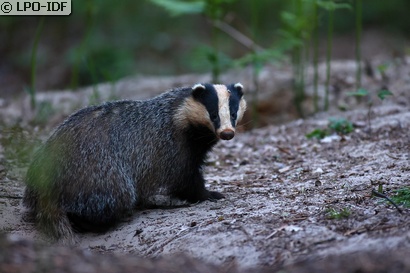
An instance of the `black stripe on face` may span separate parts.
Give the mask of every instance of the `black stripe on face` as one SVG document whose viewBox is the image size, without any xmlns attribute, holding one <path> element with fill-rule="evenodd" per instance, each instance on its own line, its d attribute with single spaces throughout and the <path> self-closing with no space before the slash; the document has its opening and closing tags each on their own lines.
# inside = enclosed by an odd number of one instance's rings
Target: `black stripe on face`
<svg viewBox="0 0 410 273">
<path fill-rule="evenodd" d="M 217 93 L 214 86 L 211 84 L 204 84 L 202 85 L 206 88 L 205 89 L 201 88 L 198 88 L 194 89 L 192 94 L 193 98 L 203 104 L 208 112 L 211 120 L 214 125 L 214 128 L 219 128 L 220 126 L 220 120 L 219 115 L 218 102 L 219 102 Z"/>
<path fill-rule="evenodd" d="M 229 106 L 231 122 L 232 126 L 235 127 L 236 122 L 237 118 L 237 115 L 239 108 L 240 101 L 243 95 L 243 92 L 241 87 L 235 87 L 235 84 L 232 84 L 228 86 L 227 87 L 231 94 L 229 98 Z"/>
</svg>

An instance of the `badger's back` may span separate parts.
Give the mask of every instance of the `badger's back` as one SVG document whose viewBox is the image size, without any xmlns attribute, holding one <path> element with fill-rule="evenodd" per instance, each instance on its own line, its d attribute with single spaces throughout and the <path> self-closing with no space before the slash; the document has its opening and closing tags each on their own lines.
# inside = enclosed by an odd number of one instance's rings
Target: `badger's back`
<svg viewBox="0 0 410 273">
<path fill-rule="evenodd" d="M 193 99 L 193 94 L 199 87 L 201 95 L 209 86 L 200 85 L 195 88 L 174 89 L 148 101 L 121 101 L 106 103 L 100 106 L 89 107 L 76 112 L 61 124 L 38 152 L 29 168 L 26 179 L 27 187 L 23 202 L 31 208 L 36 216 L 40 226 L 55 237 L 71 236 L 67 222 L 67 216 L 77 228 L 93 229 L 111 225 L 120 219 L 138 204 L 147 204 L 155 202 L 155 195 L 168 196 L 191 202 L 202 201 L 211 198 L 221 198 L 220 194 L 205 191 L 201 168 L 207 153 L 218 140 L 217 128 L 213 128 L 206 105 L 197 98 Z"/>
<path fill-rule="evenodd" d="M 174 146 L 181 145 L 181 139 L 176 136 L 174 129 L 171 125 L 172 115 L 185 93 L 181 91 L 168 94 L 146 101 L 122 101 L 106 103 L 100 106 L 89 107 L 81 110 L 71 116 L 61 125 L 57 129 L 36 155 L 34 160 L 29 168 L 26 180 L 28 188 L 34 188 L 44 185 L 44 189 L 40 189 L 51 193 L 46 198 L 54 199 L 69 214 L 80 214 L 98 224 L 103 224 L 116 218 L 117 212 L 123 208 L 125 212 L 129 207 L 152 193 L 160 181 L 156 180 L 160 175 L 165 177 L 170 170 L 168 161 L 181 150 Z M 135 182 L 145 180 L 144 185 Z M 59 191 L 59 197 L 53 194 Z"/>
</svg>

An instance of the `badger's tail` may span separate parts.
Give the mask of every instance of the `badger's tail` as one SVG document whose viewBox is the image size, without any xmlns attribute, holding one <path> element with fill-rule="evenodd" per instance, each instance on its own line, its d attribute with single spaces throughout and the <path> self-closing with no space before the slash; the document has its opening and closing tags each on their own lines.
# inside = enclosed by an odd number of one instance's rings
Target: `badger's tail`
<svg viewBox="0 0 410 273">
<path fill-rule="evenodd" d="M 59 207 L 57 202 L 53 202 L 52 198 L 49 198 L 42 196 L 41 197 L 35 192 L 26 188 L 26 190 L 23 199 L 23 204 L 30 210 L 30 214 L 33 216 L 32 218 L 36 223 L 41 231 L 54 240 L 59 241 L 64 244 L 73 244 L 76 242 L 76 238 L 73 229 L 65 211 L 64 211 Z"/>
<path fill-rule="evenodd" d="M 64 244 L 73 244 L 76 242 L 74 233 L 69 220 L 65 212 L 58 209 L 53 208 L 53 209 L 38 211 L 36 215 L 36 221 L 40 229 L 47 235 L 48 235 Z"/>
</svg>

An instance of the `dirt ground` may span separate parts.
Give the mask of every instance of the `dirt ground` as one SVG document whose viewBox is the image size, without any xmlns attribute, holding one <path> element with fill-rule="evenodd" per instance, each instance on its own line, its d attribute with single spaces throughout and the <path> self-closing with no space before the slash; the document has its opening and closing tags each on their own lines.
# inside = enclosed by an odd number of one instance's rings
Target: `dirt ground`
<svg viewBox="0 0 410 273">
<path fill-rule="evenodd" d="M 204 202 L 187 207 L 136 211 L 133 216 L 105 234 L 78 234 L 79 242 L 72 253 L 67 253 L 38 233 L 32 223 L 24 221 L 24 209 L 20 203 L 24 187 L 22 180 L 31 154 L 30 148 L 24 149 L 20 147 L 34 147 L 49 134 L 49 127 L 33 127 L 22 120 L 20 128 L 2 125 L 0 155 L 0 230 L 8 235 L 7 243 L 0 243 L 0 249 L 13 249 L 17 253 L 22 246 L 34 250 L 31 241 L 40 241 L 51 247 L 48 255 L 62 252 L 67 256 L 98 257 L 95 261 L 103 260 L 98 253 L 116 262 L 124 255 L 124 261 L 130 261 L 129 256 L 147 258 L 162 257 L 156 263 L 177 264 L 186 269 L 190 268 L 186 261 L 194 261 L 205 267 L 190 272 L 210 272 L 222 267 L 233 271 L 254 268 L 272 267 L 291 272 L 304 272 L 315 267 L 331 268 L 334 272 L 410 272 L 408 259 L 410 246 L 410 209 L 401 207 L 402 213 L 384 199 L 372 196 L 372 191 L 381 185 L 386 196 L 394 196 L 396 190 L 410 186 L 410 81 L 406 79 L 399 92 L 395 92 L 395 98 L 376 105 L 371 109 L 371 131 L 367 122 L 368 110 L 365 106 L 345 112 L 334 110 L 304 119 L 298 119 L 278 125 L 273 125 L 240 133 L 231 141 L 219 142 L 211 154 L 205 170 L 207 185 L 210 189 L 222 192 L 227 198 L 217 202 Z M 329 117 L 343 117 L 353 122 L 355 126 L 354 132 L 343 136 L 333 135 L 321 140 L 307 139 L 305 135 L 315 129 L 327 127 Z M 13 154 L 19 154 L 19 165 L 11 159 Z M 16 256 L 0 259 L 0 264 L 6 262 Z M 19 238 L 27 239 L 31 242 L 23 243 Z M 86 265 L 92 267 L 92 261 Z M 177 253 L 184 253 L 175 258 Z"/>
</svg>

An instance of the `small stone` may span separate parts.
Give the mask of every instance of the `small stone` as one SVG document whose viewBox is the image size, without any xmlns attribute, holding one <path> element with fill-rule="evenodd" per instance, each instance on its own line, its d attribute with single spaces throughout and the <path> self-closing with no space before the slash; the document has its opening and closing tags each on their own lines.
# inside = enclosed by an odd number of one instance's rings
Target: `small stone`
<svg viewBox="0 0 410 273">
<path fill-rule="evenodd" d="M 312 172 L 315 173 L 322 174 L 323 172 L 323 171 L 320 167 L 318 168 L 314 171 Z"/>
<path fill-rule="evenodd" d="M 290 167 L 288 166 L 285 167 L 278 170 L 279 173 L 283 173 L 286 172 L 290 170 Z"/>
</svg>

